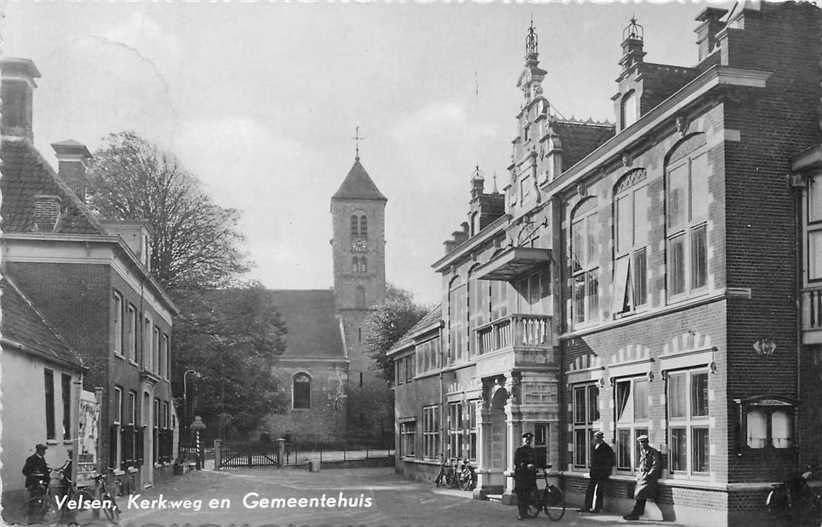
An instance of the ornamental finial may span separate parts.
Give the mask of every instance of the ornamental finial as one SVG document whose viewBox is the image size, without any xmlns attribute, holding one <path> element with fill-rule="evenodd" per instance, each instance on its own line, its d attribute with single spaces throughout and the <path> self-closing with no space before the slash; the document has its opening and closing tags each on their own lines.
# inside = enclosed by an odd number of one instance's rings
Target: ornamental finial
<svg viewBox="0 0 822 527">
<path fill-rule="evenodd" d="M 359 126 L 355 126 L 355 136 L 352 138 L 355 142 L 355 161 L 359 161 L 360 158 L 359 153 L 359 141 L 364 140 L 366 138 L 359 136 Z"/>
<path fill-rule="evenodd" d="M 624 28 L 623 33 L 623 40 L 631 39 L 632 40 L 644 40 L 644 27 L 638 24 L 636 15 L 632 16 L 628 25 Z"/>
<path fill-rule="evenodd" d="M 538 51 L 538 39 L 534 26 L 533 18 L 532 16 L 530 25 L 526 39 L 526 58 L 537 55 Z"/>
</svg>

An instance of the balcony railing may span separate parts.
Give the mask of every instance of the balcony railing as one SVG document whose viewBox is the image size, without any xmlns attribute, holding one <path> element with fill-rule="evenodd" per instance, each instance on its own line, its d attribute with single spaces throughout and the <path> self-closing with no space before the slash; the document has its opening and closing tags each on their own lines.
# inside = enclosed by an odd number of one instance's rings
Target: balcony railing
<svg viewBox="0 0 822 527">
<path fill-rule="evenodd" d="M 511 347 L 543 347 L 552 345 L 551 324 L 551 317 L 546 315 L 513 314 L 477 328 L 475 332 L 477 341 L 477 350 L 480 355 Z"/>
<path fill-rule="evenodd" d="M 816 287 L 803 289 L 801 294 L 802 300 L 801 306 L 802 310 L 803 343 L 808 344 L 822 342 L 822 285 Z"/>
</svg>

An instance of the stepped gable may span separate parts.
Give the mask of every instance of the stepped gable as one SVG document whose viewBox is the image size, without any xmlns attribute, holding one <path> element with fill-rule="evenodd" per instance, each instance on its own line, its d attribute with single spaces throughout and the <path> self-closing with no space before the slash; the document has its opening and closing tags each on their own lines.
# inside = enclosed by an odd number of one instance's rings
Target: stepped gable
<svg viewBox="0 0 822 527">
<path fill-rule="evenodd" d="M 332 197 L 332 199 L 361 199 L 387 201 L 387 199 L 378 189 L 365 169 L 357 158 L 349 172 L 339 188 Z"/>
<path fill-rule="evenodd" d="M 569 120 L 553 120 L 550 127 L 559 135 L 562 144 L 563 162 L 563 170 L 567 169 L 582 159 L 599 146 L 615 135 L 615 127 L 612 123 L 604 122 Z"/>
<path fill-rule="evenodd" d="M 80 358 L 59 334 L 51 328 L 45 319 L 29 300 L 9 277 L 5 276 L 0 281 L 2 316 L 0 331 L 4 348 L 16 348 L 49 361 L 53 361 L 79 368 L 83 365 Z"/>
<path fill-rule="evenodd" d="M 342 340 L 340 322 L 336 315 L 334 294 L 332 290 L 271 290 L 270 294 L 276 307 L 287 327 L 286 342 L 286 350 L 281 357 L 288 358 L 317 358 L 340 359 L 346 358 Z"/>
<path fill-rule="evenodd" d="M 442 311 L 441 304 L 438 304 L 430 311 L 402 336 L 394 345 L 390 351 L 394 351 L 405 347 L 413 343 L 413 337 L 424 329 L 438 322 L 442 319 Z"/>
<path fill-rule="evenodd" d="M 3 198 L 0 213 L 2 217 L 2 231 L 7 232 L 34 232 L 34 197 L 40 195 L 59 196 L 62 214 L 56 232 L 74 234 L 106 234 L 105 230 L 92 216 L 90 211 L 57 175 L 52 168 L 32 145 L 26 141 L 2 141 L 2 179 L 0 183 Z"/>
</svg>

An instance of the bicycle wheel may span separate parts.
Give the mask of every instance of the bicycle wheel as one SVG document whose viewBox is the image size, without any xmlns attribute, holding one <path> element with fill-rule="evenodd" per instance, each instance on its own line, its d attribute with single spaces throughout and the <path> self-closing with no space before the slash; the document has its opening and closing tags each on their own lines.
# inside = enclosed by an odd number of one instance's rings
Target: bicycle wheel
<svg viewBox="0 0 822 527">
<path fill-rule="evenodd" d="M 538 501 L 539 497 L 537 488 L 528 493 L 528 498 L 527 496 L 528 503 L 525 510 L 526 517 L 531 518 L 535 518 L 539 515 L 540 508 L 538 505 Z"/>
<path fill-rule="evenodd" d="M 99 509 L 95 509 L 91 507 L 93 501 L 96 499 L 93 493 L 87 490 L 79 490 L 70 499 L 76 503 L 78 508 L 75 510 L 63 510 L 62 520 L 70 525 L 73 523 L 82 526 L 89 524 L 100 517 Z"/>
<path fill-rule="evenodd" d="M 53 501 L 54 498 L 50 495 L 46 495 L 33 497 L 26 501 L 22 510 L 24 516 L 29 523 L 40 523 L 48 525 L 55 525 L 59 517 L 59 511 L 56 502 Z"/>
<path fill-rule="evenodd" d="M 104 513 L 107 519 L 115 525 L 118 525 L 120 513 L 120 510 L 113 496 L 109 494 L 104 495 L 104 500 L 110 500 L 112 506 L 103 508 Z"/>
<path fill-rule="evenodd" d="M 544 511 L 547 517 L 554 521 L 560 520 L 564 515 L 566 507 L 564 494 L 558 487 L 551 485 L 543 490 L 543 498 L 542 502 Z"/>
</svg>

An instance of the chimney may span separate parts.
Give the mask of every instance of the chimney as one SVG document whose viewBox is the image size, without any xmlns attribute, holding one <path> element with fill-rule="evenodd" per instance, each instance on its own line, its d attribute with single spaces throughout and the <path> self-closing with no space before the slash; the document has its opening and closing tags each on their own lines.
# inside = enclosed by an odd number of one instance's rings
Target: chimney
<svg viewBox="0 0 822 527">
<path fill-rule="evenodd" d="M 33 108 L 33 92 L 36 87 L 35 79 L 40 77 L 40 73 L 34 64 L 30 59 L 18 58 L 5 58 L 0 61 L 0 69 L 2 69 L 2 87 L 0 95 L 2 99 L 2 122 L 1 126 L 3 138 L 26 139 L 33 140 L 32 114 Z"/>
<path fill-rule="evenodd" d="M 694 20 L 702 22 L 695 31 L 697 35 L 698 57 L 700 62 L 712 52 L 716 43 L 716 34 L 726 26 L 719 19 L 729 11 L 720 8 L 708 7 L 701 12 Z"/>
<path fill-rule="evenodd" d="M 61 215 L 61 200 L 59 196 L 53 195 L 35 195 L 33 199 L 33 222 L 32 231 L 37 232 L 56 232 Z"/>
<path fill-rule="evenodd" d="M 622 44 L 623 56 L 620 60 L 619 64 L 623 67 L 623 72 L 626 72 L 635 66 L 642 63 L 645 52 L 643 51 L 644 39 L 644 27 L 638 24 L 636 18 L 631 18 L 629 25 L 623 30 L 623 40 Z"/>
<path fill-rule="evenodd" d="M 85 145 L 73 140 L 67 140 L 51 144 L 55 152 L 58 162 L 58 175 L 71 189 L 81 201 L 86 202 L 86 191 L 87 187 L 86 170 L 88 161 L 93 157 Z"/>
<path fill-rule="evenodd" d="M 479 166 L 475 166 L 475 172 L 472 177 L 471 184 L 472 184 L 471 191 L 471 197 L 472 201 L 476 199 L 483 194 L 484 190 L 484 179 L 480 173 Z"/>
</svg>

